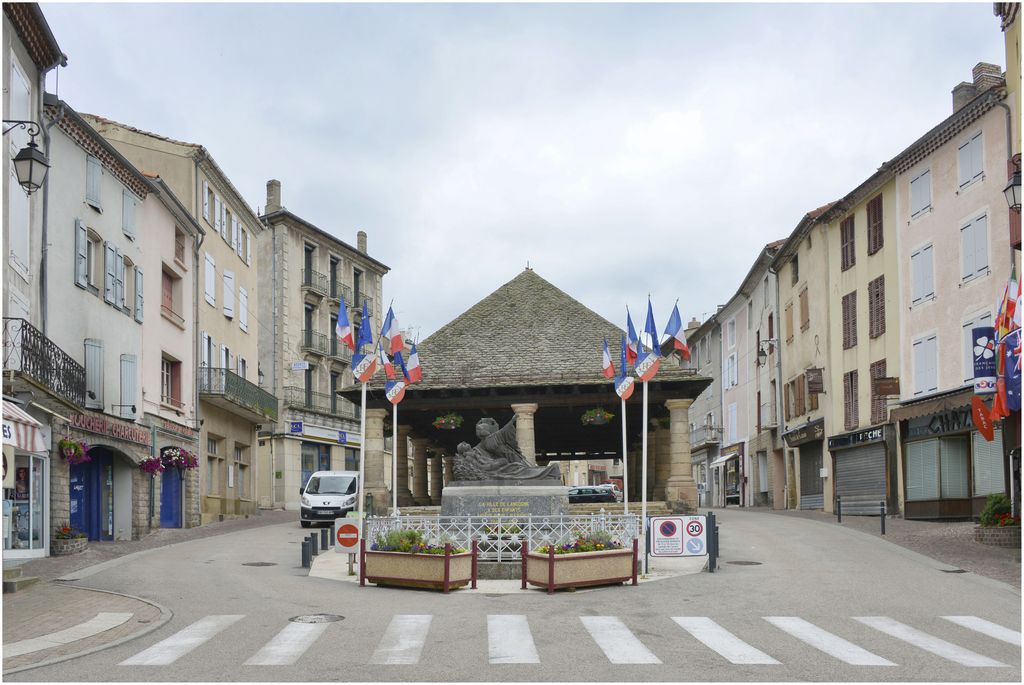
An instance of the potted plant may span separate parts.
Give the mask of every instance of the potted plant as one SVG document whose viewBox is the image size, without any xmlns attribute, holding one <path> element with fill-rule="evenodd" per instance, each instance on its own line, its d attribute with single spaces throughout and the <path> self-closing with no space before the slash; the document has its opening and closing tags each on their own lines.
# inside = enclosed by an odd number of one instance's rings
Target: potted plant
<svg viewBox="0 0 1024 685">
<path fill-rule="evenodd" d="M 58 443 L 58 448 L 62 456 L 71 464 L 81 464 L 91 461 L 91 457 L 88 455 L 89 445 L 84 441 L 78 441 L 67 438 L 63 438 Z"/>
<path fill-rule="evenodd" d="M 183 448 L 173 446 L 161 449 L 161 459 L 162 463 L 165 468 L 176 468 L 184 470 L 198 468 L 199 463 L 197 457 Z"/>
<path fill-rule="evenodd" d="M 406 529 L 398 529 L 379 534 L 367 550 L 365 539 L 360 544 L 360 586 L 368 581 L 377 585 L 389 585 L 418 588 L 439 589 L 446 593 L 451 589 L 462 587 L 470 583 L 476 589 L 477 552 L 475 539 L 471 551 L 456 547 L 450 541 L 440 542 L 427 542 L 420 531 Z"/>
<path fill-rule="evenodd" d="M 161 473 L 166 469 L 160 456 L 151 456 L 140 461 L 139 466 L 140 470 L 151 475 L 156 475 Z"/>
<path fill-rule="evenodd" d="M 547 589 L 549 595 L 556 589 L 611 584 L 631 581 L 633 585 L 637 585 L 637 540 L 632 541 L 631 549 L 626 548 L 605 531 L 598 531 L 590 535 L 538 547 L 535 551 L 530 551 L 525 541 L 522 546 L 522 588 L 526 589 L 527 583 Z"/>
<path fill-rule="evenodd" d="M 596 408 L 586 411 L 581 418 L 582 425 L 603 425 L 608 423 L 615 415 L 602 408 Z"/>
<path fill-rule="evenodd" d="M 985 507 L 979 517 L 980 525 L 975 527 L 974 535 L 977 542 L 984 544 L 1004 547 L 1019 548 L 1021 544 L 1021 517 L 1012 515 L 1012 507 L 1009 499 L 1004 493 L 997 493 L 988 496 Z"/>
<path fill-rule="evenodd" d="M 88 540 L 85 533 L 73 528 L 68 523 L 55 528 L 51 539 L 50 552 L 52 556 L 60 556 L 73 554 L 81 552 L 87 548 Z"/>
<path fill-rule="evenodd" d="M 456 413 L 449 413 L 435 418 L 433 425 L 436 429 L 445 430 L 454 430 L 460 427 L 463 423 L 463 417 Z"/>
</svg>

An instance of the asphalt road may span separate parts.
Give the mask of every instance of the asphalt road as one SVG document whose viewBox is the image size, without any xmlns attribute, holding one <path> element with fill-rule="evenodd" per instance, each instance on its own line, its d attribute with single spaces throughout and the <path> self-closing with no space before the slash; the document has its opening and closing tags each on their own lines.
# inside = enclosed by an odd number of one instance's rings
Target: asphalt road
<svg viewBox="0 0 1024 685">
<path fill-rule="evenodd" d="M 673 578 L 634 587 L 621 586 L 569 593 L 492 595 L 459 591 L 447 596 L 432 592 L 367 587 L 308 576 L 298 565 L 300 540 L 306 533 L 297 524 L 272 526 L 189 542 L 128 559 L 76 584 L 139 595 L 170 608 L 175 615 L 167 625 L 139 639 L 86 657 L 6 677 L 11 681 L 676 681 L 1021 681 L 1021 597 L 1018 588 L 971 574 L 943 572 L 948 566 L 855 531 L 807 520 L 732 510 L 720 514 L 722 570 Z M 1012 644 L 944 618 L 967 615 L 1011 630 Z M 324 626 L 292 628 L 291 616 L 315 613 L 338 614 L 344 619 Z M 241 564 L 259 561 L 277 564 L 258 568 Z"/>
</svg>

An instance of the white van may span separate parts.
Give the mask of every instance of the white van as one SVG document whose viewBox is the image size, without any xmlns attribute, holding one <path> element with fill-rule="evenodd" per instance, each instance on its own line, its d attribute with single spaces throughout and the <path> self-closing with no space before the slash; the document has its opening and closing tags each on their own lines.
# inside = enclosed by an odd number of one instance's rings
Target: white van
<svg viewBox="0 0 1024 685">
<path fill-rule="evenodd" d="M 332 521 L 337 518 L 344 517 L 347 511 L 356 510 L 357 502 L 358 471 L 319 471 L 312 474 L 304 487 L 300 488 L 300 522 L 302 527 L 309 527 L 314 522 Z"/>
</svg>

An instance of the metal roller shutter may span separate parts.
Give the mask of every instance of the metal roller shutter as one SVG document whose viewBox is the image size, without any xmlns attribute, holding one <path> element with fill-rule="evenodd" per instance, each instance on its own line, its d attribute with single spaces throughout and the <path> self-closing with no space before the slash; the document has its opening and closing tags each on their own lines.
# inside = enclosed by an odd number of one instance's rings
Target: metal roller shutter
<svg viewBox="0 0 1024 685">
<path fill-rule="evenodd" d="M 823 509 L 823 483 L 820 473 L 822 466 L 822 451 L 821 442 L 800 446 L 800 509 Z"/>
<path fill-rule="evenodd" d="M 836 494 L 842 497 L 842 513 L 852 515 L 879 515 L 881 502 L 886 500 L 886 454 L 883 442 L 839 451 L 835 453 Z"/>
</svg>

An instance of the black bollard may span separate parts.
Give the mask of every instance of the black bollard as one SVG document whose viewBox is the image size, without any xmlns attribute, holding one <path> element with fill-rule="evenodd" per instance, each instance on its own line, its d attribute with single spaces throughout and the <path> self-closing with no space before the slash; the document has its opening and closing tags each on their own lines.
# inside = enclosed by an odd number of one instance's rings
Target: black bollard
<svg viewBox="0 0 1024 685">
<path fill-rule="evenodd" d="M 310 542 L 308 538 L 303 538 L 301 545 L 301 562 L 303 568 L 311 568 L 311 561 Z"/>
<path fill-rule="evenodd" d="M 841 524 L 842 522 L 841 496 L 837 496 L 836 500 L 836 504 L 837 522 Z"/>
<path fill-rule="evenodd" d="M 881 535 L 885 536 L 885 529 L 886 509 L 885 502 L 881 500 L 880 505 L 880 513 L 881 531 Z"/>
<path fill-rule="evenodd" d="M 330 538 L 330 546 L 333 547 L 336 541 L 336 532 L 335 525 L 332 523 L 329 529 Z"/>
<path fill-rule="evenodd" d="M 314 557 L 318 556 L 319 551 L 318 548 L 317 536 L 316 533 L 310 533 L 308 538 L 310 546 L 311 556 Z"/>
<path fill-rule="evenodd" d="M 320 532 L 320 546 L 323 551 L 327 551 L 329 547 L 329 540 L 328 536 L 329 532 L 328 529 L 324 528 Z"/>
</svg>

